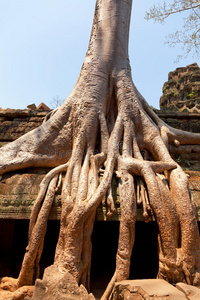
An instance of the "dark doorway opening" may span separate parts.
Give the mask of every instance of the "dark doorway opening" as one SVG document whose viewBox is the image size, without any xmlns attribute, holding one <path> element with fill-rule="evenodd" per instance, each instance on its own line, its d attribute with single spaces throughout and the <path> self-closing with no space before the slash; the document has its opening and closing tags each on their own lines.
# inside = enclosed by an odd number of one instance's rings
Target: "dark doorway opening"
<svg viewBox="0 0 200 300">
<path fill-rule="evenodd" d="M 156 278 L 158 271 L 158 227 L 156 222 L 152 222 L 146 223 L 141 221 L 136 222 L 136 228 L 135 241 L 133 250 L 132 254 L 130 272 L 130 279 L 143 279 Z"/>
<path fill-rule="evenodd" d="M 119 227 L 119 222 L 101 221 L 95 221 L 94 228 L 92 236 L 92 253 L 91 276 L 91 291 L 98 289 L 105 290 L 105 289 L 113 274 L 115 269 L 115 264 L 118 241 Z"/>
<path fill-rule="evenodd" d="M 103 291 L 106 287 L 115 271 L 115 262 L 117 249 L 119 230 L 119 222 L 111 222 L 97 221 L 94 225 L 94 229 L 92 237 L 93 248 L 92 255 L 91 278 L 91 291 L 97 295 L 99 291 Z M 135 279 L 156 278 L 158 270 L 158 243 L 157 239 L 158 235 L 158 228 L 156 222 L 151 222 L 147 223 L 143 222 L 136 222 L 136 229 L 135 242 L 132 254 L 130 273 L 130 279 Z"/>
<path fill-rule="evenodd" d="M 17 278 L 20 270 L 22 261 L 25 253 L 28 242 L 28 234 L 29 220 L 12 220 L 6 219 L 4 220 L 0 220 L 0 241 L 1 239 L 0 248 L 0 277 L 7 276 Z M 42 254 L 40 266 L 40 277 L 42 277 L 45 268 L 53 263 L 54 259 L 55 250 L 58 238 L 60 223 L 59 221 L 48 220 L 47 232 L 45 238 L 43 254 Z"/>
<path fill-rule="evenodd" d="M 119 222 L 114 222 L 96 221 L 94 225 L 94 229 L 92 237 L 93 248 L 92 253 L 91 280 L 91 291 L 98 290 L 104 291 L 114 272 L 115 268 L 115 262 L 118 243 L 119 227 Z M 29 220 L 0 220 L 0 236 L 1 240 L 0 247 L 0 277 L 5 276 L 9 276 L 17 278 L 20 270 L 23 258 L 28 241 L 28 232 Z M 147 224 L 143 222 L 136 222 L 136 232 L 135 243 L 132 255 L 132 261 L 130 271 L 130 279 L 149 278 L 156 278 L 158 267 L 157 239 L 158 229 L 156 222 L 151 222 Z M 41 271 L 40 277 L 42 277 L 44 269 L 53 263 L 55 251 L 59 233 L 60 222 L 49 220 L 48 224 L 43 253 L 41 259 L 40 267 Z"/>
</svg>

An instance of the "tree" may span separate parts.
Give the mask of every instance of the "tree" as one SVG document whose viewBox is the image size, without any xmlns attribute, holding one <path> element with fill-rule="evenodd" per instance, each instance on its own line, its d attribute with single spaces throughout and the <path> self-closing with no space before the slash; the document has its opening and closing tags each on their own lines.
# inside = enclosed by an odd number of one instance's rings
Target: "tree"
<svg viewBox="0 0 200 300">
<path fill-rule="evenodd" d="M 52 100 L 50 102 L 51 108 L 55 109 L 62 105 L 62 103 L 65 101 L 63 99 L 59 99 L 61 98 L 57 95 L 58 96 L 54 96 Z"/>
<path fill-rule="evenodd" d="M 177 31 L 168 35 L 167 43 L 171 46 L 175 46 L 177 44 L 181 44 L 182 48 L 185 53 L 182 55 L 179 55 L 178 58 L 182 58 L 183 55 L 187 56 L 190 52 L 195 54 L 198 58 L 200 54 L 200 1 L 194 0 L 185 0 L 177 1 L 179 0 L 174 0 L 170 3 L 166 3 L 165 0 L 162 5 L 160 4 L 154 5 L 146 14 L 145 18 L 148 20 L 154 19 L 155 23 L 156 22 L 164 23 L 167 18 L 172 15 L 176 14 L 181 13 L 186 16 L 183 19 L 183 23 L 182 30 Z"/>
<path fill-rule="evenodd" d="M 68 270 L 78 282 L 88 287 L 91 261 L 91 238 L 96 210 L 102 199 L 107 193 L 108 215 L 114 213 L 115 209 L 112 196 L 111 181 L 114 173 L 119 179 L 121 217 L 119 238 L 115 272 L 102 298 L 107 299 L 116 281 L 128 278 L 135 231 L 137 201 L 143 203 L 144 217 L 148 215 L 148 206 L 152 209 L 159 227 L 159 277 L 173 283 L 181 281 L 196 285 L 200 285 L 200 243 L 195 211 L 190 195 L 187 177 L 181 168 L 171 157 L 168 150 L 169 144 L 196 144 L 200 142 L 200 134 L 191 133 L 172 128 L 159 119 L 132 82 L 128 53 L 129 26 L 132 0 L 97 0 L 90 42 L 78 80 L 68 99 L 55 111 L 50 114 L 41 126 L 0 149 L 0 174 L 19 169 L 34 167 L 47 167 L 51 169 L 40 184 L 40 190 L 31 214 L 29 230 L 29 241 L 17 282 L 17 287 L 33 284 L 38 275 L 38 265 L 42 251 L 48 216 L 61 174 L 65 177 L 62 187 L 62 209 L 59 238 L 56 249 L 54 265 L 60 270 Z M 100 168 L 103 176 L 100 182 L 98 175 Z"/>
</svg>

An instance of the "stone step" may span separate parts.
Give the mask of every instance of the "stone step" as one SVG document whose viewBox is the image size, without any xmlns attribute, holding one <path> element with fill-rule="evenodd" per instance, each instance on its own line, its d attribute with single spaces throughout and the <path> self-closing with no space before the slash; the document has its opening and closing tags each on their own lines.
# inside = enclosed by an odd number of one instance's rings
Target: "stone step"
<svg viewBox="0 0 200 300">
<path fill-rule="evenodd" d="M 176 287 L 161 279 L 143 279 L 141 280 L 126 280 L 119 282 L 115 283 L 114 291 L 111 299 L 114 300 L 124 299 L 125 300 L 131 299 L 132 300 L 190 300 L 195 300 L 200 299 L 200 289 L 183 283 L 177 283 Z"/>
</svg>

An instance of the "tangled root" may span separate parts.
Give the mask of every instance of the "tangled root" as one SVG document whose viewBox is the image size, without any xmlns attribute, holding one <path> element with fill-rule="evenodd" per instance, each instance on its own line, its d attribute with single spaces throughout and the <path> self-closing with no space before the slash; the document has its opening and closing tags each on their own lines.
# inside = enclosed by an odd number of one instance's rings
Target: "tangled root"
<svg viewBox="0 0 200 300">
<path fill-rule="evenodd" d="M 172 283 L 179 281 L 200 285 L 200 245 L 198 228 L 195 213 L 190 194 L 186 175 L 169 154 L 169 145 L 200 144 L 200 134 L 186 133 L 168 126 L 158 117 L 138 91 L 132 81 L 127 48 L 131 1 L 106 0 L 97 2 L 92 33 L 88 51 L 78 81 L 69 97 L 60 108 L 48 115 L 43 124 L 38 128 L 0 149 L 0 174 L 21 168 L 38 167 L 51 167 L 52 169 L 43 179 L 31 216 L 29 230 L 29 240 L 17 283 L 19 287 L 32 284 L 39 275 L 39 263 L 43 247 L 48 218 L 53 200 L 59 185 L 62 187 L 61 198 L 62 210 L 60 224 L 60 231 L 56 249 L 54 263 L 61 272 L 68 270 L 78 282 L 89 288 L 91 259 L 91 238 L 97 207 L 107 193 L 108 217 L 116 212 L 111 187 L 113 173 L 117 174 L 119 185 L 121 214 L 119 238 L 116 259 L 116 270 L 102 298 L 107 300 L 115 282 L 129 277 L 130 262 L 135 236 L 135 228 L 137 205 L 142 205 L 144 220 L 148 221 L 149 215 L 153 214 L 159 229 L 159 277 L 167 280 Z M 99 181 L 99 171 L 102 170 L 103 176 Z"/>
<path fill-rule="evenodd" d="M 115 78 L 111 95 L 106 112 L 98 105 L 93 107 L 89 119 L 86 108 L 81 103 L 75 111 L 71 105 L 71 113 L 68 117 L 68 123 L 81 110 L 85 111 L 85 116 L 79 122 L 79 130 L 74 131 L 71 154 L 68 161 L 55 167 L 45 176 L 40 185 L 40 189 L 31 214 L 29 229 L 29 240 L 18 281 L 18 287 L 32 284 L 39 275 L 39 263 L 43 247 L 48 218 L 53 200 L 59 186 L 62 186 L 61 200 L 62 208 L 60 232 L 56 250 L 54 263 L 61 271 L 66 269 L 72 274 L 79 284 L 84 284 L 89 290 L 91 259 L 91 236 L 97 207 L 107 193 L 107 213 L 108 217 L 116 212 L 111 186 L 111 181 L 114 173 L 118 174 L 121 214 L 119 238 L 115 272 L 102 299 L 108 299 L 115 282 L 129 277 L 130 260 L 135 237 L 135 228 L 137 205 L 142 206 L 144 221 L 148 222 L 153 213 L 158 224 L 159 230 L 159 271 L 158 276 L 173 283 L 180 281 L 195 284 L 199 284 L 199 243 L 198 230 L 193 207 L 190 197 L 187 178 L 182 170 L 172 159 L 168 150 L 170 143 L 180 144 L 200 141 L 199 135 L 188 133 L 184 136 L 182 131 L 171 128 L 157 117 L 133 85 L 129 72 L 121 71 Z M 42 126 L 46 126 L 59 113 L 58 109 Z M 99 171 L 104 175 L 99 181 Z M 113 110 L 114 105 L 118 108 Z"/>
</svg>

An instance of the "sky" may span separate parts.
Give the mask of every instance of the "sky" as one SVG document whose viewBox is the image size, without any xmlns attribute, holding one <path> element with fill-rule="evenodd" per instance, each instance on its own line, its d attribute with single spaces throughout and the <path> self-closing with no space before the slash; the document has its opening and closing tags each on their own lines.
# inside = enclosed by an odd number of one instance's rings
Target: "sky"
<svg viewBox="0 0 200 300">
<path fill-rule="evenodd" d="M 0 108 L 7 108 L 24 109 L 33 102 L 37 106 L 42 102 L 52 108 L 54 104 L 54 99 L 60 99 L 65 100 L 70 93 L 78 77 L 88 46 L 92 24 L 95 5 L 95 0 L 0 0 Z M 181 47 L 171 48 L 165 44 L 166 35 L 180 27 L 182 15 L 172 17 L 163 25 L 144 20 L 145 12 L 155 3 L 161 3 L 162 0 L 133 0 L 132 15 L 130 29 L 129 53 L 132 71 L 133 80 L 140 92 L 153 107 L 159 108 L 159 100 L 162 93 L 162 87 L 168 77 L 168 73 L 176 69 L 198 61 L 199 60 L 191 55 L 175 64 L 176 56 L 181 53 Z"/>
</svg>

